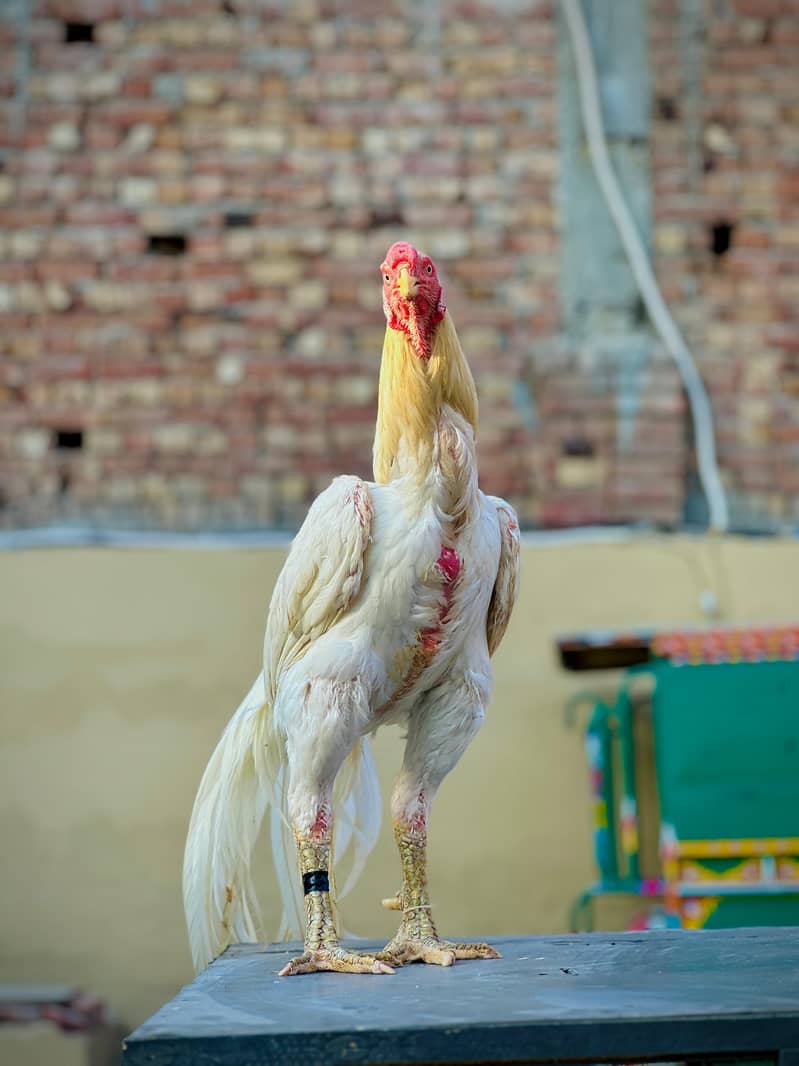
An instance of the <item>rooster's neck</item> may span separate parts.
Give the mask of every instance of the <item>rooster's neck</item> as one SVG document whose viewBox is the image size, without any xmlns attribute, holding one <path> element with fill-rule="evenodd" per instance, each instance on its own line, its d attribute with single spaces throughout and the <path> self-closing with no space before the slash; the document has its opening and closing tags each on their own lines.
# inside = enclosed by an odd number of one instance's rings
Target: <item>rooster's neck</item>
<svg viewBox="0 0 799 1066">
<path fill-rule="evenodd" d="M 477 500 L 477 472 L 474 441 L 477 424 L 477 397 L 473 379 L 449 315 L 445 315 L 437 329 L 429 359 L 419 359 L 403 332 L 387 328 L 380 374 L 378 412 L 374 451 L 374 473 L 376 482 L 387 483 L 402 478 L 420 504 L 429 499 L 461 524 L 473 510 Z"/>
</svg>

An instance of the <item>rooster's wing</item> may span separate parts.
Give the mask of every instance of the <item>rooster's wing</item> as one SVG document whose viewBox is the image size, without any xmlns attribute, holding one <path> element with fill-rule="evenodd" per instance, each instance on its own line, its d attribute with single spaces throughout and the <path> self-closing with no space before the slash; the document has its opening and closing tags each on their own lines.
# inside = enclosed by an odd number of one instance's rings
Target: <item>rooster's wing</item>
<svg viewBox="0 0 799 1066">
<path fill-rule="evenodd" d="M 373 512 L 367 484 L 358 477 L 337 477 L 330 486 L 316 498 L 291 546 L 288 557 L 275 585 L 267 619 L 264 648 L 264 659 L 267 702 L 273 705 L 278 684 L 285 671 L 301 659 L 313 641 L 325 633 L 345 612 L 358 594 L 363 576 L 365 555 L 370 540 Z"/>
<path fill-rule="evenodd" d="M 518 591 L 520 542 L 518 520 L 512 507 L 502 499 L 490 497 L 496 508 L 501 538 L 501 547 L 497 575 L 487 615 L 487 636 L 489 655 L 493 654 L 500 643 L 509 622 Z"/>
</svg>

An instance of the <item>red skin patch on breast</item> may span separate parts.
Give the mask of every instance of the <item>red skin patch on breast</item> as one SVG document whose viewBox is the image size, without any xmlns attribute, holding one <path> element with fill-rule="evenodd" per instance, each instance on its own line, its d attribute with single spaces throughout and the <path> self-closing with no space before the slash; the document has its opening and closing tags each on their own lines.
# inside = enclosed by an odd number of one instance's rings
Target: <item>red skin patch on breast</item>
<svg viewBox="0 0 799 1066">
<path fill-rule="evenodd" d="M 441 549 L 436 565 L 443 578 L 443 587 L 444 601 L 440 609 L 438 621 L 435 626 L 422 630 L 420 634 L 422 646 L 429 651 L 435 651 L 440 646 L 442 627 L 447 619 L 452 606 L 454 595 L 454 585 L 461 572 L 462 564 L 460 558 L 454 549 L 446 546 Z"/>
<path fill-rule="evenodd" d="M 436 565 L 444 578 L 444 601 L 439 616 L 439 625 L 447 620 L 452 604 L 454 596 L 454 586 L 461 573 L 462 567 L 462 562 L 456 551 L 452 548 L 446 546 L 442 548 Z"/>
<path fill-rule="evenodd" d="M 437 626 L 433 628 L 425 629 L 420 632 L 420 641 L 422 649 L 427 652 L 435 652 L 439 646 L 440 640 L 440 630 Z"/>
<path fill-rule="evenodd" d="M 452 583 L 459 575 L 461 568 L 461 561 L 457 553 L 453 548 L 444 546 L 441 550 L 439 557 L 436 564 L 443 574 L 445 582 L 448 584 Z"/>
</svg>

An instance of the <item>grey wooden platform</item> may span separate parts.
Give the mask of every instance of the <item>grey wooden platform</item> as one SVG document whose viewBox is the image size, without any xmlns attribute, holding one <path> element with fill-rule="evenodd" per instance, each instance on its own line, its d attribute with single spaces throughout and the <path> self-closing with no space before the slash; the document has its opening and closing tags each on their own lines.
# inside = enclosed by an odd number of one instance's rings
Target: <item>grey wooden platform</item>
<svg viewBox="0 0 799 1066">
<path fill-rule="evenodd" d="M 779 1060 L 781 1066 L 799 1066 L 799 929 L 770 928 L 695 932 L 675 931 L 493 939 L 503 956 L 502 960 L 460 962 L 448 970 L 419 964 L 404 967 L 391 976 L 322 974 L 280 979 L 276 973 L 293 952 L 289 945 L 237 946 L 229 950 L 126 1040 L 122 1066 L 235 1066 L 259 1066 L 263 1064 L 458 1063 L 669 1060 L 726 1056 Z"/>
</svg>

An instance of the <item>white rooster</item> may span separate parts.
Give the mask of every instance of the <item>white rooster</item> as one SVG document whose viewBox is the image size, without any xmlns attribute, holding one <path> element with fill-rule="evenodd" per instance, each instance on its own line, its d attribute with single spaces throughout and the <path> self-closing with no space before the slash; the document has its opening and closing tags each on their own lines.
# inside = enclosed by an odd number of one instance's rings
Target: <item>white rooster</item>
<svg viewBox="0 0 799 1066">
<path fill-rule="evenodd" d="M 493 958 L 498 954 L 487 944 L 453 944 L 437 936 L 426 883 L 426 834 L 432 799 L 479 729 L 492 686 L 490 657 L 503 637 L 517 592 L 519 551 L 518 525 L 512 506 L 479 490 L 474 442 L 477 420 L 476 390 L 430 258 L 403 241 L 392 245 L 381 268 L 387 327 L 382 357 L 372 483 L 353 477 L 338 477 L 312 504 L 274 588 L 265 633 L 264 670 L 227 727 L 204 774 L 194 806 L 184 859 L 184 901 L 194 963 L 200 969 L 232 942 L 258 939 L 257 907 L 249 873 L 251 851 L 270 804 L 273 853 L 284 902 L 283 936 L 304 930 L 304 953 L 280 971 L 284 975 L 323 971 L 392 973 L 392 966 L 416 960 L 448 966 L 459 958 Z M 377 837 L 381 803 L 366 735 L 391 722 L 407 727 L 407 746 L 390 805 L 402 871 L 402 889 L 384 904 L 403 913 L 395 938 L 376 956 L 348 950 L 339 943 L 331 895 L 331 852 L 334 836 L 338 858 L 349 848 L 354 857 L 350 885 Z M 292 874 L 292 835 L 299 855 L 300 877 Z"/>
</svg>

